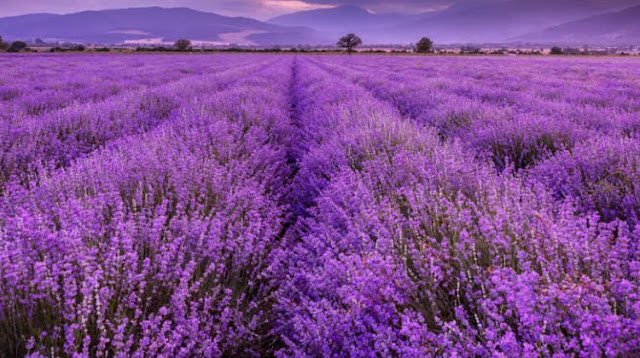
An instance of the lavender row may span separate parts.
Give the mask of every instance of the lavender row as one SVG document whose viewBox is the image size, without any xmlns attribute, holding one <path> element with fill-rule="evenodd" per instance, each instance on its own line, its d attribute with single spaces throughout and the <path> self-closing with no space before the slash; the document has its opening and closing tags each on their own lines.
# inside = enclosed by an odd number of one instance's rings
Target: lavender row
<svg viewBox="0 0 640 358">
<path fill-rule="evenodd" d="M 276 187 L 289 175 L 286 161 L 289 127 L 289 59 L 279 59 L 276 63 L 256 71 L 246 71 L 228 90 L 212 95 L 206 91 L 186 102 L 181 112 L 149 133 L 123 138 L 62 170 L 41 179 L 40 185 L 30 190 L 19 190 L 4 198 L 0 223 L 0 281 L 4 284 L 0 296 L 0 347 L 11 355 L 47 356 L 51 355 L 176 356 L 258 356 L 270 343 L 270 309 L 274 282 L 267 280 L 271 252 L 276 249 L 286 214 Z"/>
<path fill-rule="evenodd" d="M 626 356 L 638 354 L 640 326 L 640 274 L 638 236 L 624 222 L 600 223 L 596 214 L 576 214 L 572 201 L 558 201 L 543 187 L 531 187 L 515 177 L 496 174 L 490 167 L 476 161 L 456 143 L 442 143 L 432 131 L 402 119 L 396 109 L 361 88 L 303 61 L 298 69 L 297 108 L 301 132 L 306 134 L 307 149 L 300 148 L 298 189 L 307 205 L 295 228 L 296 233 L 280 254 L 283 287 L 279 290 L 280 329 L 285 345 L 279 356 L 416 356 Z"/>
<path fill-rule="evenodd" d="M 129 91 L 101 102 L 76 105 L 38 117 L 19 119 L 1 124 L 0 133 L 0 161 L 2 169 L 0 173 L 0 185 L 12 180 L 21 184 L 36 182 L 38 177 L 42 172 L 69 165 L 74 159 L 87 154 L 112 140 L 122 136 L 142 133 L 151 129 L 163 122 L 179 115 L 183 101 L 202 93 L 212 94 L 223 90 L 236 81 L 238 76 L 252 74 L 251 68 L 259 68 L 266 63 L 261 62 L 252 64 L 235 66 L 219 73 L 196 76 L 187 76 L 171 83 L 153 88 Z"/>
<path fill-rule="evenodd" d="M 376 77 L 364 64 L 359 71 L 347 70 L 343 72 L 374 92 L 379 97 L 393 102 L 407 116 L 436 127 L 442 136 L 449 138 L 459 138 L 480 152 L 488 152 L 500 169 L 511 163 L 517 168 L 526 167 L 562 148 L 571 147 L 594 132 L 636 134 L 639 124 L 640 103 L 636 100 L 640 94 L 640 85 L 633 80 L 640 71 L 634 64 L 624 65 L 628 73 L 618 70 L 611 64 L 603 69 L 601 63 L 550 63 L 529 60 L 526 67 L 518 62 L 512 63 L 499 59 L 480 61 L 465 61 L 461 64 L 449 63 L 446 70 L 443 63 L 424 63 L 431 71 L 424 74 L 376 71 Z M 552 72 L 559 77 L 549 76 L 552 80 L 538 81 L 537 71 Z M 496 70 L 497 65 L 510 69 L 509 74 Z M 543 92 L 546 96 L 557 95 L 553 99 L 541 97 Z M 587 79 L 594 84 L 585 85 Z"/>
<path fill-rule="evenodd" d="M 370 72 L 360 72 L 333 66 L 328 69 L 350 76 L 381 99 L 389 101 L 398 107 L 402 114 L 419 122 L 436 128 L 441 137 L 448 139 L 459 139 L 480 156 L 485 156 L 491 159 L 499 170 L 503 170 L 511 165 L 518 169 L 533 165 L 537 161 L 564 147 L 569 147 L 588 134 L 583 128 L 528 112 L 519 111 L 510 106 L 510 102 L 498 105 L 448 91 L 446 85 L 441 85 L 441 77 L 436 77 L 435 81 L 418 79 L 418 81 L 404 78 L 397 82 L 386 79 L 384 83 L 398 83 L 398 85 L 384 85 L 373 77 Z M 493 91 L 489 85 L 482 92 Z M 496 98 L 507 99 L 505 95 L 497 95 Z M 487 93 L 488 98 L 493 97 Z"/>
<path fill-rule="evenodd" d="M 546 80 L 545 86 L 528 85 L 524 82 L 528 77 L 522 74 L 513 79 L 503 74 L 495 75 L 495 84 L 484 83 L 486 90 L 462 76 L 457 87 L 476 95 L 460 96 L 460 89 L 450 94 L 440 84 L 447 78 L 459 76 L 457 72 L 453 74 L 439 73 L 438 77 L 411 79 L 405 77 L 397 84 L 387 79 L 384 86 L 365 70 L 353 71 L 327 63 L 323 66 L 354 80 L 372 91 L 375 95 L 396 105 L 404 115 L 436 128 L 442 137 L 460 140 L 467 148 L 481 157 L 489 157 L 499 170 L 511 166 L 517 169 L 533 168 L 530 178 L 547 184 L 558 198 L 572 197 L 579 202 L 582 210 L 596 212 L 606 221 L 618 218 L 627 221 L 633 225 L 640 219 L 640 198 L 636 184 L 640 179 L 636 158 L 637 152 L 636 146 L 640 124 L 639 97 L 634 95 L 640 91 L 640 85 L 633 74 L 639 70 L 633 63 L 621 69 L 614 67 L 617 63 L 586 62 L 550 63 L 532 60 L 534 67 L 546 65 L 544 69 L 556 74 L 563 74 L 563 79 Z M 505 106 L 482 97 L 488 91 L 500 91 L 518 95 L 511 105 Z M 533 94 L 531 88 L 548 93 L 561 92 L 556 102 L 545 101 Z M 577 97 L 576 93 L 585 98 L 592 98 L 593 103 L 601 102 L 600 108 L 573 100 L 561 103 L 565 98 Z M 575 90 L 575 84 L 589 80 L 600 93 L 590 93 L 582 86 Z M 608 156 L 599 158 L 596 165 L 592 160 L 598 151 L 604 149 Z M 567 160 L 573 163 L 567 171 L 558 170 Z M 528 73 L 521 63 L 514 71 Z M 488 70 L 482 69 L 473 76 L 482 77 Z M 545 160 L 549 161 L 536 170 L 537 164 Z M 501 62 L 505 60 L 486 60 L 490 63 Z M 509 98 L 508 93 L 496 98 Z M 627 102 L 625 106 L 617 96 Z M 399 76 L 389 73 L 385 76 Z M 496 82 L 502 77 L 503 83 Z"/>
<path fill-rule="evenodd" d="M 11 120 L 25 116 L 35 116 L 49 111 L 66 107 L 74 103 L 92 102 L 104 100 L 109 97 L 130 90 L 143 87 L 156 86 L 173 81 L 188 74 L 201 74 L 213 71 L 217 68 L 229 65 L 229 59 L 224 57 L 217 58 L 175 59 L 171 57 L 149 57 L 145 59 L 134 56 L 117 56 L 98 58 L 94 56 L 65 56 L 55 57 L 49 56 L 27 57 L 0 57 L 0 66 L 4 67 L 0 75 L 0 119 Z M 242 61 L 241 57 L 235 61 Z"/>
<path fill-rule="evenodd" d="M 499 105 L 517 106 L 528 111 L 540 111 L 544 114 L 561 107 L 570 112 L 571 106 L 595 109 L 606 107 L 613 107 L 628 112 L 637 112 L 640 108 L 636 100 L 639 93 L 637 78 L 639 70 L 636 61 L 616 59 L 606 60 L 560 59 L 528 59 L 480 58 L 470 61 L 464 58 L 430 59 L 426 60 L 420 59 L 401 58 L 390 61 L 379 58 L 371 58 L 360 62 L 336 59 L 336 62 L 349 67 L 370 70 L 373 65 L 383 73 L 413 84 L 422 80 L 430 80 L 432 85 L 437 85 L 441 90 L 454 93 L 468 98 Z"/>
</svg>

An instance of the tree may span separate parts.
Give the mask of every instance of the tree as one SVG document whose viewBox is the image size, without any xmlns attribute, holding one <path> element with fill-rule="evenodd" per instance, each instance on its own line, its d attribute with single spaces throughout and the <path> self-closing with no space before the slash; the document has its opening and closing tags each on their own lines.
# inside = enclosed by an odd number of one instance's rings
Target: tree
<svg viewBox="0 0 640 358">
<path fill-rule="evenodd" d="M 191 41 L 186 39 L 179 39 L 174 43 L 174 47 L 179 51 L 186 51 L 190 49 L 191 45 Z"/>
<path fill-rule="evenodd" d="M 9 46 L 8 52 L 19 52 L 27 48 L 27 44 L 25 42 L 21 41 L 16 41 L 12 43 L 11 42 L 10 48 Z"/>
<path fill-rule="evenodd" d="M 432 52 L 433 46 L 433 42 L 430 38 L 426 37 L 422 37 L 419 41 L 416 46 L 416 52 L 421 53 L 427 53 Z"/>
<path fill-rule="evenodd" d="M 351 33 L 344 36 L 338 41 L 337 46 L 341 48 L 346 48 L 348 53 L 349 54 L 353 53 L 355 48 L 362 44 L 362 40 L 359 37 L 352 33 Z"/>
<path fill-rule="evenodd" d="M 550 54 L 555 55 L 559 55 L 563 54 L 563 50 L 559 47 L 557 46 L 555 46 L 551 48 Z"/>
<path fill-rule="evenodd" d="M 8 44 L 4 42 L 3 41 L 1 35 L 0 37 L 0 51 L 5 50 L 8 48 Z"/>
</svg>

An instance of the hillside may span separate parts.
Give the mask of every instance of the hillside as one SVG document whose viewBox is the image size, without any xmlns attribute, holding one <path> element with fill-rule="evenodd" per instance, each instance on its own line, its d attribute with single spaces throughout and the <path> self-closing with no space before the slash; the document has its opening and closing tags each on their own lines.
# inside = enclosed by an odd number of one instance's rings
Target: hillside
<svg viewBox="0 0 640 358">
<path fill-rule="evenodd" d="M 228 17 L 210 13 L 197 11 L 186 8 L 171 8 L 149 7 L 95 11 L 88 11 L 64 15 L 42 14 L 20 16 L 0 19 L 0 34 L 9 39 L 28 39 L 41 38 L 47 40 L 92 43 L 119 43 L 129 41 L 154 42 L 170 42 L 182 37 L 197 41 L 216 43 L 225 43 L 234 42 L 242 44 L 252 44 L 265 45 L 277 43 L 292 44 L 316 42 L 314 31 L 306 28 L 293 28 L 264 23 L 254 19 L 239 17 Z"/>
<path fill-rule="evenodd" d="M 169 44 L 179 38 L 188 38 L 196 44 L 226 45 L 233 43 L 244 45 L 315 45 L 334 44 L 341 35 L 351 32 L 358 34 L 366 44 L 404 44 L 413 43 L 423 36 L 429 36 L 437 43 L 502 43 L 515 41 L 524 42 L 565 43 L 623 43 L 638 42 L 640 38 L 640 5 L 622 10 L 616 7 L 604 7 L 603 3 L 581 0 L 542 1 L 538 2 L 486 0 L 481 2 L 455 4 L 447 9 L 419 14 L 375 13 L 356 6 L 339 6 L 334 8 L 297 12 L 276 17 L 265 22 L 245 17 L 230 17 L 184 8 L 169 8 L 151 7 L 79 12 L 65 15 L 37 14 L 0 18 L 0 35 L 9 40 L 35 40 L 107 44 L 126 43 Z"/>
<path fill-rule="evenodd" d="M 414 22 L 386 30 L 389 41 L 414 40 L 422 35 L 429 35 L 438 43 L 464 43 L 503 42 L 515 37 L 538 30 L 601 13 L 603 9 L 599 3 L 576 0 L 550 2 L 542 1 L 531 2 L 518 1 L 483 3 L 479 5 L 455 5 L 445 10 L 437 12 L 424 14 Z"/>
<path fill-rule="evenodd" d="M 636 44 L 640 43 L 640 6 L 635 6 L 620 11 L 599 15 L 593 16 L 583 19 L 548 28 L 544 30 L 526 35 L 517 39 L 524 41 L 547 42 L 553 42 L 569 44 L 597 43 L 600 44 Z"/>
</svg>

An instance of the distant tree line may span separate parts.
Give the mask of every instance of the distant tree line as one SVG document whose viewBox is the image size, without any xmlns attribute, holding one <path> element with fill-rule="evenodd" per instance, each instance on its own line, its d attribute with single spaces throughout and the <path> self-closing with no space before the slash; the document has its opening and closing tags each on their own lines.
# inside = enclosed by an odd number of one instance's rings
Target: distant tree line
<svg viewBox="0 0 640 358">
<path fill-rule="evenodd" d="M 229 47 L 209 48 L 194 49 L 191 41 L 187 39 L 177 39 L 172 46 L 163 46 L 137 47 L 134 51 L 141 52 L 235 52 L 258 53 L 305 53 L 309 52 L 318 53 L 328 53 L 336 51 L 330 48 L 311 48 L 303 46 L 283 49 L 277 46 L 264 48 L 241 47 L 233 44 Z M 428 37 L 423 37 L 411 48 L 395 48 L 390 51 L 379 49 L 370 49 L 357 51 L 363 53 L 408 53 L 412 52 L 423 54 L 436 52 L 440 54 L 468 54 L 501 55 L 506 54 L 529 55 L 542 55 L 543 49 L 524 50 L 504 48 L 500 49 L 484 50 L 475 46 L 461 46 L 458 53 L 450 49 L 434 50 L 434 42 Z M 599 55 L 616 54 L 608 50 L 593 50 L 568 48 L 564 49 L 558 46 L 553 46 L 548 54 L 555 55 Z M 355 52 L 357 48 L 363 44 L 362 38 L 353 33 L 349 33 L 339 39 L 336 45 L 339 49 L 344 50 L 350 55 Z M 15 52 L 32 51 L 24 41 L 5 42 L 0 35 L 0 51 Z M 82 52 L 88 49 L 81 44 L 50 47 L 49 52 Z M 90 49 L 94 52 L 110 52 L 112 48 L 105 46 Z M 38 46 L 47 45 L 44 41 L 38 38 L 34 43 Z M 625 52 L 620 55 L 629 55 Z"/>
<path fill-rule="evenodd" d="M 9 43 L 10 42 L 4 42 L 1 36 L 0 37 L 0 50 L 10 52 L 20 52 L 24 50 L 28 49 L 28 45 L 25 42 L 21 41 L 17 41 Z"/>
<path fill-rule="evenodd" d="M 5 42 L 0 35 L 0 51 L 13 52 L 34 51 L 29 48 L 27 43 L 23 41 Z M 78 52 L 86 51 L 86 47 L 81 44 L 76 45 L 72 45 L 63 47 L 59 46 L 52 47 L 49 51 L 52 52 L 65 52 L 69 51 Z M 38 38 L 33 42 L 37 45 L 45 45 L 44 41 Z M 111 50 L 107 47 L 99 48 L 94 51 L 103 52 L 107 52 Z"/>
<path fill-rule="evenodd" d="M 83 45 L 74 45 L 70 46 L 63 47 L 59 46 L 56 46 L 50 49 L 50 52 L 82 52 L 86 50 L 86 47 Z M 108 52 L 108 47 L 107 50 Z"/>
</svg>

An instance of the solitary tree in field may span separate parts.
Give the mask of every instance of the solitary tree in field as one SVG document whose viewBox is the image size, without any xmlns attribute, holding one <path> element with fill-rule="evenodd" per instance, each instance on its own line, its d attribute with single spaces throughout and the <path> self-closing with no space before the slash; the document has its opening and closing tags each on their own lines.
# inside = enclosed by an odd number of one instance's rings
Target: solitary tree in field
<svg viewBox="0 0 640 358">
<path fill-rule="evenodd" d="M 346 48 L 348 53 L 349 54 L 353 53 L 355 48 L 362 44 L 362 42 L 361 38 L 356 35 L 352 33 L 351 33 L 344 36 L 338 41 L 337 46 L 341 48 Z"/>
<path fill-rule="evenodd" d="M 558 47 L 559 46 L 555 46 L 551 48 L 550 54 L 555 55 L 559 55 L 563 54 L 563 52 L 562 48 Z"/>
<path fill-rule="evenodd" d="M 433 42 L 430 38 L 426 37 L 422 37 L 419 41 L 416 46 L 416 52 L 421 53 L 427 53 L 432 52 L 433 46 Z"/>
<path fill-rule="evenodd" d="M 174 47 L 179 51 L 187 51 L 191 46 L 191 41 L 190 41 L 186 39 L 179 39 L 174 43 Z"/>
</svg>

